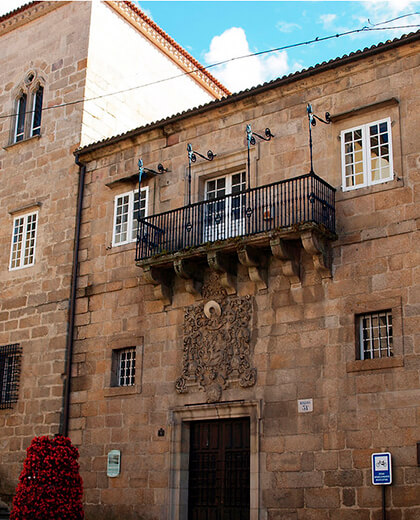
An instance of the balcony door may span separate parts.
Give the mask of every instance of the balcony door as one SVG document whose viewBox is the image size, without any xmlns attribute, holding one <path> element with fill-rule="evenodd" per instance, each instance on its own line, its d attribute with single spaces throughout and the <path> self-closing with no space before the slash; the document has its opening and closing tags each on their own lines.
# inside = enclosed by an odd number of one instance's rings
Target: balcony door
<svg viewBox="0 0 420 520">
<path fill-rule="evenodd" d="M 245 233 L 245 194 L 243 193 L 246 187 L 246 172 L 239 172 L 209 180 L 205 186 L 205 200 L 209 202 L 205 205 L 204 224 L 204 242 L 210 241 L 223 240 L 235 236 L 241 235 Z"/>
<path fill-rule="evenodd" d="M 190 444 L 188 506 L 188 520 L 250 520 L 250 418 L 216 420 L 197 421 L 191 422 L 190 433 Z"/>
</svg>

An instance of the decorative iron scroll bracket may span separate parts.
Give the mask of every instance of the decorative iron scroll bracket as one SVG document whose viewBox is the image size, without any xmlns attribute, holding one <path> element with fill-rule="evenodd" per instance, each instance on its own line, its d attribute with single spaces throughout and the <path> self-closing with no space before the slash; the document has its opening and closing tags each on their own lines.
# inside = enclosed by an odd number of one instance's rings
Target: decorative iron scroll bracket
<svg viewBox="0 0 420 520">
<path fill-rule="evenodd" d="M 192 176 L 191 172 L 192 168 L 192 163 L 196 162 L 198 156 L 208 161 L 212 161 L 217 155 L 210 150 L 209 149 L 206 156 L 192 149 L 192 145 L 189 143 L 187 144 L 188 160 L 189 161 L 188 168 L 188 205 L 191 205 L 191 182 Z"/>
<path fill-rule="evenodd" d="M 172 292 L 170 276 L 167 272 L 148 266 L 143 268 L 144 276 L 146 281 L 154 285 L 154 295 L 156 299 L 160 299 L 164 306 L 170 305 L 172 300 Z"/>
<path fill-rule="evenodd" d="M 193 295 L 197 296 L 201 294 L 202 283 L 202 279 L 198 278 L 200 271 L 197 269 L 195 264 L 185 259 L 176 259 L 174 262 L 174 269 L 177 276 L 185 281 L 185 287 L 187 292 Z"/>
<path fill-rule="evenodd" d="M 229 258 L 225 255 L 218 251 L 212 251 L 207 254 L 207 260 L 209 267 L 220 275 L 220 282 L 222 286 L 226 291 L 227 295 L 236 294 L 236 277 L 234 274 Z"/>
<path fill-rule="evenodd" d="M 320 237 L 315 231 L 311 230 L 303 233 L 301 237 L 303 247 L 308 254 L 312 255 L 315 270 L 320 274 L 321 278 L 327 278 L 332 276 L 332 251 L 325 239 Z"/>
<path fill-rule="evenodd" d="M 247 149 L 247 168 L 248 170 L 247 189 L 251 189 L 250 176 L 250 149 L 251 145 L 255 145 L 256 141 L 255 137 L 259 138 L 260 140 L 269 141 L 275 136 L 271 133 L 271 130 L 267 127 L 265 130 L 265 137 L 255 132 L 252 132 L 251 126 L 249 123 L 246 127 Z"/>
<path fill-rule="evenodd" d="M 270 241 L 271 250 L 274 257 L 281 260 L 283 273 L 289 280 L 291 285 L 298 284 L 300 283 L 300 252 L 299 248 L 292 246 L 289 242 L 277 236 Z"/>
<path fill-rule="evenodd" d="M 329 124 L 332 122 L 331 117 L 329 112 L 325 112 L 325 120 L 318 116 L 313 113 L 312 106 L 309 102 L 307 105 L 307 111 L 309 127 L 309 136 L 310 158 L 311 168 L 310 173 L 314 173 L 313 166 L 313 155 L 312 132 L 312 126 L 316 126 L 316 122 L 317 120 L 325 124 Z"/>
<path fill-rule="evenodd" d="M 267 257 L 258 254 L 255 248 L 245 246 L 245 247 L 237 251 L 239 262 L 248 268 L 248 273 L 250 280 L 256 283 L 257 288 L 259 291 L 267 288 L 268 284 Z"/>
<path fill-rule="evenodd" d="M 145 172 L 151 174 L 155 176 L 170 171 L 166 168 L 160 163 L 156 166 L 158 171 L 148 168 L 143 167 L 143 160 L 140 158 L 138 161 L 138 183 L 139 205 L 138 209 L 137 228 L 137 240 L 141 239 L 139 235 L 140 233 L 140 204 L 141 182 L 142 178 Z"/>
</svg>

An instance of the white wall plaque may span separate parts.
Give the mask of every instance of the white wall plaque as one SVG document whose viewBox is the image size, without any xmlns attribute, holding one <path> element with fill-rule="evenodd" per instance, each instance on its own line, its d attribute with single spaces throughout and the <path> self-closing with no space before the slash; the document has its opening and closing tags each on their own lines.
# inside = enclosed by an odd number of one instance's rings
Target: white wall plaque
<svg viewBox="0 0 420 520">
<path fill-rule="evenodd" d="M 120 450 L 112 450 L 108 453 L 107 462 L 107 476 L 110 477 L 116 477 L 120 474 L 120 470 L 121 454 Z"/>
<path fill-rule="evenodd" d="M 302 399 L 298 400 L 298 412 L 301 413 L 305 413 L 312 412 L 313 410 L 313 399 Z"/>
</svg>

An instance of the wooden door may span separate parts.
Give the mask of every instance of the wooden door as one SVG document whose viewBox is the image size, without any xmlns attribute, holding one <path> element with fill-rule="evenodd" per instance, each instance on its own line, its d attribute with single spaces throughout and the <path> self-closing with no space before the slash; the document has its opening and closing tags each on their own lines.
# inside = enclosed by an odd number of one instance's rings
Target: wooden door
<svg viewBox="0 0 420 520">
<path fill-rule="evenodd" d="M 200 421 L 191 423 L 190 440 L 189 485 L 188 520 L 249 520 L 250 514 L 250 425 L 248 417 L 239 419 Z"/>
</svg>

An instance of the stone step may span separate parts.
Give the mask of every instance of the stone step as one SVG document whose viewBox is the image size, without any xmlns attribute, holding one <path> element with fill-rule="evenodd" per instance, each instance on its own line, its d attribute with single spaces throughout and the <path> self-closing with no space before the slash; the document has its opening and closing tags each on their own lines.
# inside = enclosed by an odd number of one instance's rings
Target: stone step
<svg viewBox="0 0 420 520">
<path fill-rule="evenodd" d="M 0 508 L 0 520 L 9 520 L 9 513 L 8 509 L 4 508 Z"/>
</svg>

